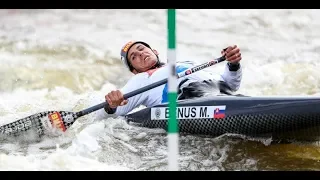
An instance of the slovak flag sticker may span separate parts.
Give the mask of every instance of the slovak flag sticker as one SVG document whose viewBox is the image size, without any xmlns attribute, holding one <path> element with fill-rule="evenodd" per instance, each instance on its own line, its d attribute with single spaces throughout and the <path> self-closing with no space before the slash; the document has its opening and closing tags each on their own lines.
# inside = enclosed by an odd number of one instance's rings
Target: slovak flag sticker
<svg viewBox="0 0 320 180">
<path fill-rule="evenodd" d="M 225 106 L 222 106 L 215 108 L 214 113 L 214 118 L 216 119 L 220 119 L 225 118 L 225 108 L 226 110 Z"/>
</svg>

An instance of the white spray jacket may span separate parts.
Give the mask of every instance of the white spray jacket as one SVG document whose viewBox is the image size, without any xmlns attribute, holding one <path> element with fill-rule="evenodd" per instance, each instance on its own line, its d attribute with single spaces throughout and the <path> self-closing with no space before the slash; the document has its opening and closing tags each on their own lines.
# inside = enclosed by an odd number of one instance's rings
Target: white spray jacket
<svg viewBox="0 0 320 180">
<path fill-rule="evenodd" d="M 125 115 L 134 109 L 142 105 L 149 107 L 161 104 L 167 102 L 167 84 L 165 84 L 139 94 L 128 99 L 128 103 L 123 106 L 118 106 L 115 113 L 116 115 L 121 116 Z M 177 85 L 186 78 L 188 78 L 188 83 L 183 84 L 185 87 L 190 82 L 207 80 L 210 79 L 217 81 L 222 81 L 226 83 L 230 87 L 232 91 L 237 91 L 240 87 L 242 76 L 242 67 L 236 71 L 230 71 L 227 64 L 226 64 L 223 72 L 215 74 L 214 73 L 202 70 L 191 74 L 187 76 L 177 79 Z M 124 94 L 164 79 L 164 78 L 168 78 L 169 72 L 169 66 L 164 66 L 157 69 L 150 70 L 147 72 L 137 74 L 132 77 L 120 91 Z M 196 65 L 189 61 L 183 62 L 176 62 L 176 69 L 177 73 L 185 70 Z"/>
</svg>

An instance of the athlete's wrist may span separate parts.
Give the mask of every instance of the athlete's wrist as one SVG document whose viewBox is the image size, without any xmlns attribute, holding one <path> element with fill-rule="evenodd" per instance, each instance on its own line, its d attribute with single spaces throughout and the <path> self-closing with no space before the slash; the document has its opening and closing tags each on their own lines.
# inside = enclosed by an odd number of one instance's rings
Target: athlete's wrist
<svg viewBox="0 0 320 180">
<path fill-rule="evenodd" d="M 116 108 L 113 108 L 107 105 L 107 106 L 104 107 L 104 109 L 106 112 L 106 113 L 110 114 L 114 114 L 116 112 Z"/>
<path fill-rule="evenodd" d="M 235 63 L 231 63 L 229 61 L 227 64 L 230 72 L 231 71 L 235 71 L 239 70 L 241 65 L 240 64 L 239 62 Z"/>
</svg>

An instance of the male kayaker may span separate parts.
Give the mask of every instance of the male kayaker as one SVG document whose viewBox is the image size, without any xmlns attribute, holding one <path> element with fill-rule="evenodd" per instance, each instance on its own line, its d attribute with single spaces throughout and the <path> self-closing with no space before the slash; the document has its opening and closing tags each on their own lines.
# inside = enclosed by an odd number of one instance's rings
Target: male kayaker
<svg viewBox="0 0 320 180">
<path fill-rule="evenodd" d="M 154 88 L 143 93 L 141 93 L 126 100 L 123 98 L 123 94 L 127 93 L 161 80 L 168 77 L 169 71 L 169 67 L 159 59 L 159 53 L 148 44 L 141 41 L 130 41 L 121 48 L 121 59 L 124 64 L 134 75 L 121 90 L 115 90 L 108 93 L 105 98 L 109 105 L 104 108 L 108 114 L 115 114 L 118 116 L 124 116 L 138 106 L 143 105 L 148 107 L 158 105 L 162 103 L 168 102 L 167 97 L 167 84 Z M 239 62 L 242 60 L 240 49 L 235 45 L 228 47 L 221 51 L 221 54 L 225 56 L 228 62 L 225 67 L 224 71 L 220 74 L 215 75 L 211 73 L 203 71 L 200 71 L 178 79 L 178 100 L 203 96 L 209 88 L 217 88 L 217 82 L 222 82 L 220 88 L 221 93 L 233 92 L 239 89 L 242 77 L 242 68 Z M 191 61 L 181 62 L 177 61 L 176 68 L 177 73 L 194 66 L 194 65 Z"/>
</svg>

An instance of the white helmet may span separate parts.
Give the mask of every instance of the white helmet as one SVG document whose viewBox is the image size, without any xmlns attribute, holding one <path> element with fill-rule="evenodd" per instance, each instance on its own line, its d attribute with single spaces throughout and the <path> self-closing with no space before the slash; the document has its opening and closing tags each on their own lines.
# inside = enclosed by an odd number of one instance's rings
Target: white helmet
<svg viewBox="0 0 320 180">
<path fill-rule="evenodd" d="M 127 55 L 129 50 L 134 44 L 139 43 L 140 43 L 151 49 L 151 48 L 147 43 L 140 41 L 130 41 L 124 45 L 121 49 L 120 56 L 121 54 L 121 60 L 124 65 L 131 71 L 134 69 L 130 63 L 129 63 Z"/>
</svg>

